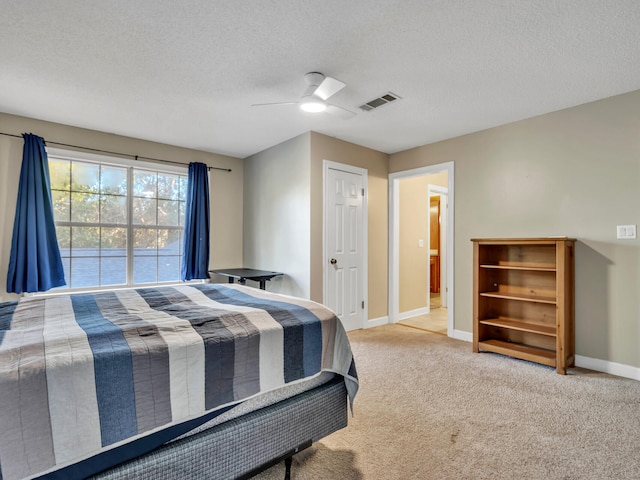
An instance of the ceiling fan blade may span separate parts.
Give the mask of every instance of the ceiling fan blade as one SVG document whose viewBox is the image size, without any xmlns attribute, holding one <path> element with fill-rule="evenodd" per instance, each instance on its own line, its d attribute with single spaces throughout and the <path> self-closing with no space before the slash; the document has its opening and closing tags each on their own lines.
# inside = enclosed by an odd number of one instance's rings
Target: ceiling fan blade
<svg viewBox="0 0 640 480">
<path fill-rule="evenodd" d="M 299 102 L 295 101 L 292 101 L 288 102 L 279 102 L 269 103 L 253 104 L 250 106 L 265 106 L 284 105 L 299 104 Z"/>
<path fill-rule="evenodd" d="M 313 93 L 316 96 L 323 100 L 327 100 L 327 99 L 335 94 L 339 91 L 346 86 L 346 84 L 338 80 L 331 77 L 325 77 L 321 83 Z"/>
<path fill-rule="evenodd" d="M 335 116 L 337 116 L 343 119 L 347 119 L 351 118 L 356 115 L 356 113 L 336 105 L 331 104 L 327 104 L 327 108 L 325 112 Z"/>
</svg>

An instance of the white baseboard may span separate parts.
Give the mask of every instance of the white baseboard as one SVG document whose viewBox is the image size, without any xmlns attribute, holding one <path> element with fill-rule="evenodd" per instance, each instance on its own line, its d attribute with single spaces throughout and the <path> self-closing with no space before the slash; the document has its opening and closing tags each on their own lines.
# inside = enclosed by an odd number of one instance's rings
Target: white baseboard
<svg viewBox="0 0 640 480">
<path fill-rule="evenodd" d="M 369 319 L 366 323 L 365 327 L 363 328 L 371 328 L 388 324 L 389 322 L 389 318 L 390 317 L 386 316 L 385 317 L 381 317 L 373 319 Z"/>
<path fill-rule="evenodd" d="M 469 342 L 472 342 L 472 333 L 464 331 L 454 329 L 453 335 L 452 338 Z"/>
<path fill-rule="evenodd" d="M 413 310 L 399 313 L 396 321 L 400 321 L 420 315 L 424 315 L 429 313 L 430 309 L 427 307 L 423 307 Z"/>
<path fill-rule="evenodd" d="M 577 367 L 579 367 L 619 376 L 636 380 L 640 380 L 640 368 L 614 362 L 577 355 L 575 357 L 575 363 Z"/>
</svg>

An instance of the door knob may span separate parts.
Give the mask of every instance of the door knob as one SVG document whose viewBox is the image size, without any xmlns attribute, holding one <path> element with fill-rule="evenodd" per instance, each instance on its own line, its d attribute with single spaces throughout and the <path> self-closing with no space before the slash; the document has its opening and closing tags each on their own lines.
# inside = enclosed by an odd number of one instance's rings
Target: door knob
<svg viewBox="0 0 640 480">
<path fill-rule="evenodd" d="M 337 260 L 334 258 L 333 257 L 330 261 L 331 264 L 333 265 L 337 264 Z"/>
</svg>

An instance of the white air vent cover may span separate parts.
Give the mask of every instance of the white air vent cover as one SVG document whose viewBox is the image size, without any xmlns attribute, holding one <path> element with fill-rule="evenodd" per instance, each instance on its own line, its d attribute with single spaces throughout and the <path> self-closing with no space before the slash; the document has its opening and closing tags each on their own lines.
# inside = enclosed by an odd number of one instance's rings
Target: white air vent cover
<svg viewBox="0 0 640 480">
<path fill-rule="evenodd" d="M 368 102 L 364 104 L 359 106 L 360 109 L 364 111 L 370 111 L 392 102 L 393 102 L 398 100 L 402 98 L 392 92 L 387 92 L 387 93 Z"/>
</svg>

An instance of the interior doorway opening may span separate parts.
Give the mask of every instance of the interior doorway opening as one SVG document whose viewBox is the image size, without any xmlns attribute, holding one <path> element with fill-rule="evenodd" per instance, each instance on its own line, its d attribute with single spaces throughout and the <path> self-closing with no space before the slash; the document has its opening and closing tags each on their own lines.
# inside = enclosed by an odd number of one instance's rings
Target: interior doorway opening
<svg viewBox="0 0 640 480">
<path fill-rule="evenodd" d="M 453 300 L 453 194 L 453 162 L 391 174 L 389 178 L 390 198 L 390 220 L 389 321 L 452 336 L 454 331 Z"/>
</svg>

